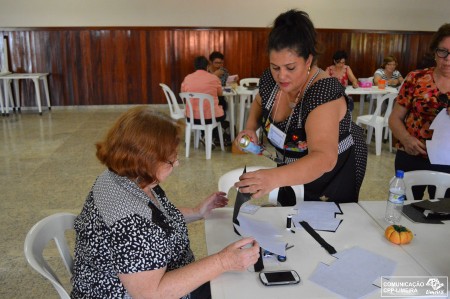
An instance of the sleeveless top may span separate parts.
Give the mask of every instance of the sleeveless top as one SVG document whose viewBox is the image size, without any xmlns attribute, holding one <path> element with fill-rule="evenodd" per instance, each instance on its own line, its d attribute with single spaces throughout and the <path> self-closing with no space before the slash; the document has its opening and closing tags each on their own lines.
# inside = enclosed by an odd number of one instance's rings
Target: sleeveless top
<svg viewBox="0 0 450 299">
<path fill-rule="evenodd" d="M 321 200 L 339 202 L 358 202 L 359 191 L 365 174 L 367 159 L 367 146 L 364 141 L 363 130 L 352 121 L 351 108 L 348 108 L 346 114 L 339 124 L 338 160 L 334 169 L 311 183 L 305 184 L 305 200 Z M 322 104 L 344 97 L 348 107 L 352 107 L 351 99 L 346 96 L 344 88 L 335 77 L 319 79 L 306 90 L 302 99 L 296 106 L 289 122 L 289 117 L 283 121 L 275 124 L 280 130 L 286 133 L 284 149 L 278 148 L 273 144 L 277 152 L 277 156 L 281 161 L 278 166 L 292 163 L 308 154 L 307 137 L 305 129 L 304 129 L 309 113 Z M 265 70 L 260 80 L 260 93 L 262 100 L 262 120 L 263 132 L 267 136 L 269 127 L 273 122 L 270 113 L 274 104 L 279 88 L 269 70 Z"/>
</svg>

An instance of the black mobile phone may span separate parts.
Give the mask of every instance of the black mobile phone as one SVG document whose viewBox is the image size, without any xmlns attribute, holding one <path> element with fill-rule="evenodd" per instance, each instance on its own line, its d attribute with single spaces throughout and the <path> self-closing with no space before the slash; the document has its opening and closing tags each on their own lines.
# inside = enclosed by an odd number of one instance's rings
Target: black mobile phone
<svg viewBox="0 0 450 299">
<path fill-rule="evenodd" d="M 262 283 L 267 286 L 281 285 L 294 284 L 298 284 L 301 280 L 299 275 L 298 274 L 295 270 L 281 270 L 279 271 L 266 271 L 260 272 L 259 276 Z"/>
</svg>

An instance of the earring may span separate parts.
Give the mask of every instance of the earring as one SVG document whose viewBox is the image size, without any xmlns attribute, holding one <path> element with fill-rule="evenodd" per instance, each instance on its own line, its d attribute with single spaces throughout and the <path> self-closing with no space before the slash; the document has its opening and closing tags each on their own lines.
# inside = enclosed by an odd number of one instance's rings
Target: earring
<svg viewBox="0 0 450 299">
<path fill-rule="evenodd" d="M 309 77 L 309 75 L 311 70 L 311 66 L 308 67 L 308 72 L 307 73 Z"/>
</svg>

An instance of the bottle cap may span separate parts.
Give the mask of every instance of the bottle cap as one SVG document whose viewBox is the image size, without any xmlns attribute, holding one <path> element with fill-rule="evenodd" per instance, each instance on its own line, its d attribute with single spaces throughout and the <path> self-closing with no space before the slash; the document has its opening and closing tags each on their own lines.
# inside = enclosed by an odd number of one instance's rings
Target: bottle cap
<svg viewBox="0 0 450 299">
<path fill-rule="evenodd" d="M 402 170 L 397 170 L 396 173 L 396 177 L 399 178 L 403 178 L 404 176 L 404 171 Z"/>
</svg>

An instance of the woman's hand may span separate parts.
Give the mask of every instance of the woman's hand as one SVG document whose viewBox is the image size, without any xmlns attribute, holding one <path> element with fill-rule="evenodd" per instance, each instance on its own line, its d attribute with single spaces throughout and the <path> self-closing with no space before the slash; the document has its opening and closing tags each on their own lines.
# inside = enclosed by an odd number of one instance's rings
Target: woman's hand
<svg viewBox="0 0 450 299">
<path fill-rule="evenodd" d="M 262 169 L 257 171 L 249 172 L 243 174 L 239 177 L 240 181 L 235 183 L 234 187 L 239 188 L 240 193 L 251 193 L 253 198 L 259 198 L 267 194 L 271 191 L 277 187 L 273 181 L 273 175 L 270 174 L 271 170 Z"/>
<path fill-rule="evenodd" d="M 251 139 L 251 141 L 257 144 L 258 144 L 258 138 L 255 130 L 254 130 L 245 129 L 238 133 L 238 134 L 234 141 L 236 147 L 242 150 L 239 144 L 239 143 L 241 139 L 244 135 L 248 135 Z"/>
<path fill-rule="evenodd" d="M 403 145 L 406 152 L 407 153 L 414 156 L 421 155 L 425 155 L 427 154 L 426 149 L 426 145 L 413 136 L 409 135 L 407 135 L 405 139 L 404 137 L 403 140 L 400 140 Z"/>
<path fill-rule="evenodd" d="M 210 214 L 211 210 L 216 208 L 220 208 L 226 206 L 228 203 L 228 199 L 225 192 L 215 192 L 202 201 L 196 208 L 196 211 L 197 209 L 199 215 L 203 218 Z"/>
<path fill-rule="evenodd" d="M 257 261 L 260 255 L 260 247 L 258 243 L 252 238 L 245 238 L 229 245 L 218 253 L 218 256 L 224 270 L 227 271 L 242 271 L 246 270 L 249 266 L 254 265 Z"/>
</svg>

